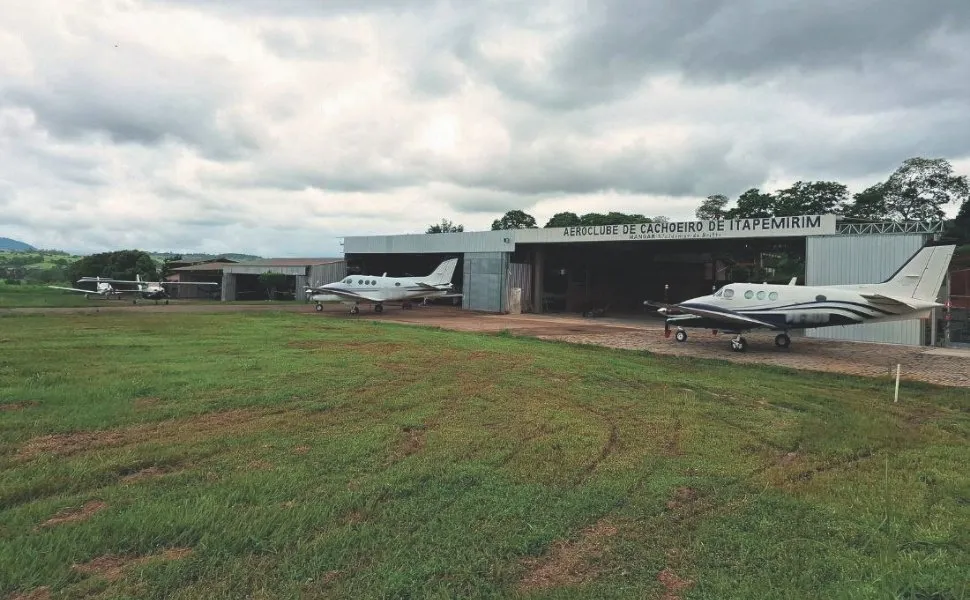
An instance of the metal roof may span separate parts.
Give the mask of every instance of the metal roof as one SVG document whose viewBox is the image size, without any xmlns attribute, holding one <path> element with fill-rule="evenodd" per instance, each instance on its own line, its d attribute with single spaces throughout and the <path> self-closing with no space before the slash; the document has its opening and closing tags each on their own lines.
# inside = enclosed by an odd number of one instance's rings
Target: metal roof
<svg viewBox="0 0 970 600">
<path fill-rule="evenodd" d="M 281 267 L 322 265 L 343 262 L 344 258 L 341 257 L 337 258 L 272 258 L 249 261 L 234 262 L 232 266 L 277 266 Z"/>
<path fill-rule="evenodd" d="M 177 272 L 208 271 L 221 271 L 224 266 L 239 264 L 234 262 L 209 262 L 174 268 L 172 271 Z"/>
</svg>

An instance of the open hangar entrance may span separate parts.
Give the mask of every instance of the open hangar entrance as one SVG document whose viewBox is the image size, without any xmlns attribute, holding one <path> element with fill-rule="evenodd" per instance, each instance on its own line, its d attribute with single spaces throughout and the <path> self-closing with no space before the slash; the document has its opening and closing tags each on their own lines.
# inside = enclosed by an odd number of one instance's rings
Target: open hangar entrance
<svg viewBox="0 0 970 600">
<path fill-rule="evenodd" d="M 805 238 L 703 239 L 589 242 L 518 245 L 512 261 L 528 260 L 535 274 L 527 310 L 534 312 L 555 312 L 580 313 L 590 310 L 604 309 L 613 314 L 641 314 L 645 313 L 644 300 L 675 302 L 706 294 L 730 282 L 760 280 L 775 283 L 788 283 L 793 276 L 804 284 L 806 249 Z"/>
</svg>

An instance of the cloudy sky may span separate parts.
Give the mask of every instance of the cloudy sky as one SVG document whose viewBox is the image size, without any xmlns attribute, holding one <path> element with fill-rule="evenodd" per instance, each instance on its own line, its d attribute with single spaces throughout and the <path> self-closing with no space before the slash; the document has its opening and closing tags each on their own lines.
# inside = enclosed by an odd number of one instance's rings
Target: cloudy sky
<svg viewBox="0 0 970 600">
<path fill-rule="evenodd" d="M 420 232 L 443 217 L 479 230 L 512 207 L 524 209 L 543 223 L 555 212 L 623 211 L 688 219 L 705 195 L 819 179 L 840 180 L 855 190 L 885 177 L 908 156 L 945 157 L 962 173 L 970 173 L 970 2 L 964 0 L 456 0 L 9 0 L 0 9 L 0 234 L 40 246 L 90 252 L 132 247 L 162 251 L 248 252 L 268 256 L 323 256 L 337 253 L 343 235 Z"/>
</svg>

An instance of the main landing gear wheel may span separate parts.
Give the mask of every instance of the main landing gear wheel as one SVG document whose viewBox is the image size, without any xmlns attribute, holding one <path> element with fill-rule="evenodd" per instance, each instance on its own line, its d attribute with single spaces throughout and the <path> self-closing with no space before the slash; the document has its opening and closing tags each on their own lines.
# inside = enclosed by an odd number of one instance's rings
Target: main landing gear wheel
<svg viewBox="0 0 970 600">
<path fill-rule="evenodd" d="M 323 308 L 322 304 L 318 302 L 315 306 L 315 310 L 318 312 L 320 312 L 324 309 Z"/>
<path fill-rule="evenodd" d="M 732 350 L 736 352 L 745 352 L 747 348 L 747 343 L 744 337 L 739 336 L 731 340 Z"/>
<path fill-rule="evenodd" d="M 686 331 L 682 330 L 678 330 L 675 334 L 675 339 L 679 342 L 684 342 L 686 341 L 688 336 Z"/>
<path fill-rule="evenodd" d="M 776 336 L 775 341 L 776 346 L 780 348 L 788 348 L 791 342 L 790 338 L 787 334 L 783 333 Z"/>
<path fill-rule="evenodd" d="M 374 305 L 374 312 L 376 313 L 380 313 L 383 311 L 383 307 L 381 304 L 378 304 Z"/>
</svg>

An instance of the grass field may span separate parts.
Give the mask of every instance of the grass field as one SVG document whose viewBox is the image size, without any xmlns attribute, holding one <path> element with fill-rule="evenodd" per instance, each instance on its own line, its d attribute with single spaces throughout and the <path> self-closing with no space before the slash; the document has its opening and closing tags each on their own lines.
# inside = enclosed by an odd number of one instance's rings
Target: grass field
<svg viewBox="0 0 970 600">
<path fill-rule="evenodd" d="M 890 383 L 551 343 L 502 335 L 481 335 L 268 311 L 256 314 L 139 314 L 0 316 L 0 596 L 134 598 L 377 598 L 533 597 L 554 598 L 970 598 L 970 399 L 966 391 L 905 383 L 896 405 Z"/>
<path fill-rule="evenodd" d="M 95 297 L 85 298 L 85 294 L 52 289 L 42 285 L 8 285 L 0 282 L 0 308 L 59 308 L 113 306 L 131 305 L 131 296 L 125 296 L 120 299 L 114 298 L 110 300 Z M 294 304 L 293 300 L 273 300 L 255 299 L 234 301 L 230 304 Z M 218 300 L 196 299 L 171 300 L 171 304 L 210 304 L 214 303 L 227 304 Z M 139 299 L 139 303 L 153 304 L 153 301 Z M 65 287 L 69 284 L 57 284 Z"/>
</svg>

